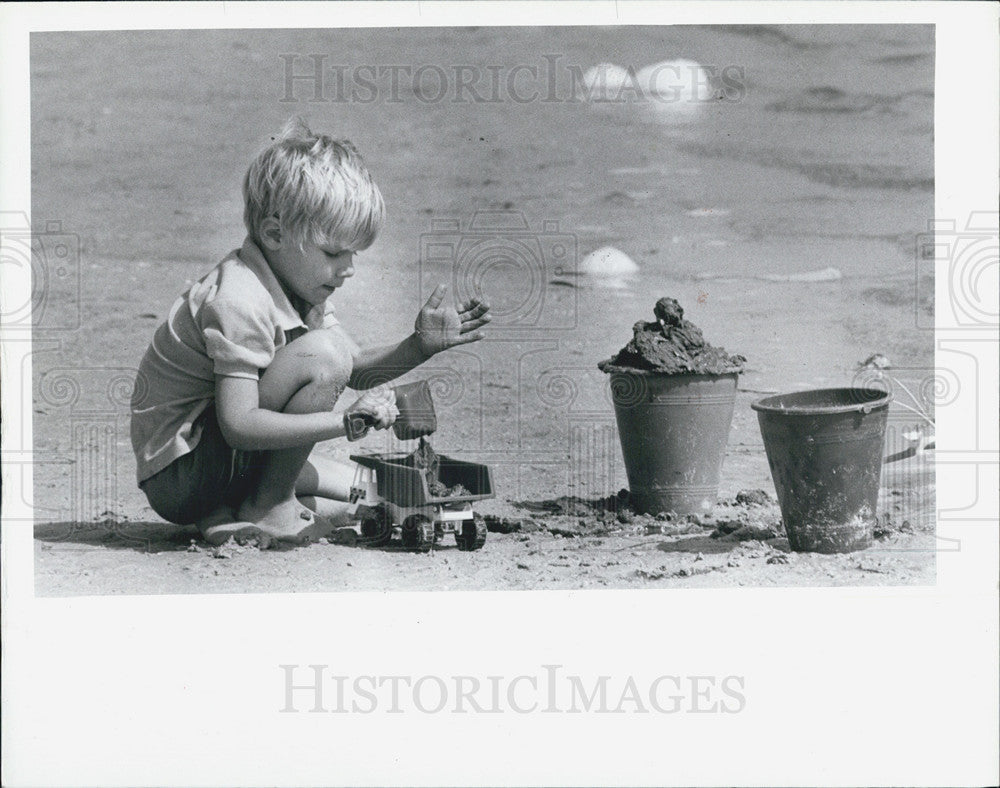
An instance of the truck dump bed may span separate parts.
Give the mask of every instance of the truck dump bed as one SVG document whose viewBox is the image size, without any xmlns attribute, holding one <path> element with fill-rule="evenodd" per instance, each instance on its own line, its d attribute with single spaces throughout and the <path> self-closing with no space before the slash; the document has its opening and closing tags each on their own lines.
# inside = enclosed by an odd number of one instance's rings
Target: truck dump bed
<svg viewBox="0 0 1000 788">
<path fill-rule="evenodd" d="M 439 482 L 450 488 L 460 484 L 471 492 L 467 495 L 435 496 L 430 493 L 424 470 L 399 463 L 410 455 L 399 454 L 386 454 L 351 455 L 350 459 L 377 472 L 377 494 L 383 499 L 401 507 L 412 507 L 439 504 L 452 504 L 480 500 L 494 497 L 491 474 L 488 466 L 454 459 L 440 454 Z"/>
</svg>

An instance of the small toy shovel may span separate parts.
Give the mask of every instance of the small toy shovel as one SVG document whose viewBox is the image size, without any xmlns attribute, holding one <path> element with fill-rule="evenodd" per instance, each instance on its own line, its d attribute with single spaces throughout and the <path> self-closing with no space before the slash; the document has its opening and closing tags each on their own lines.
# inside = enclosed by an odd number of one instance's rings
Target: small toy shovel
<svg viewBox="0 0 1000 788">
<path fill-rule="evenodd" d="M 397 408 L 399 415 L 393 425 L 393 430 L 399 440 L 410 440 L 429 435 L 436 430 L 437 422 L 429 385 L 425 379 L 417 382 L 394 387 Z M 348 413 L 343 417 L 348 441 L 355 441 L 365 436 L 374 424 L 374 420 L 369 414 L 355 413 Z"/>
</svg>

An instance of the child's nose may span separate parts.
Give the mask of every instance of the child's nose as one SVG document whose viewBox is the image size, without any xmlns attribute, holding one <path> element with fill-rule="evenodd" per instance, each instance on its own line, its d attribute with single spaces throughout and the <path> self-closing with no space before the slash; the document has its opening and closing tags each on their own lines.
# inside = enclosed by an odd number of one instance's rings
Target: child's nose
<svg viewBox="0 0 1000 788">
<path fill-rule="evenodd" d="M 346 278 L 352 276 L 354 273 L 353 262 L 353 258 L 349 257 L 346 262 L 340 265 L 337 270 L 337 275 L 342 278 Z"/>
</svg>

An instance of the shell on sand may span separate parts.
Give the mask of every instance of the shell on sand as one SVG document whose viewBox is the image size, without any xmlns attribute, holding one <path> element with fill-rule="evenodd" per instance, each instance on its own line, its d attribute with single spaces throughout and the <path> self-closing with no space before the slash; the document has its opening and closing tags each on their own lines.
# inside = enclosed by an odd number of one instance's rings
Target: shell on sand
<svg viewBox="0 0 1000 788">
<path fill-rule="evenodd" d="M 712 96 L 713 92 L 708 72 L 697 62 L 685 59 L 674 59 L 649 65 L 641 69 L 637 75 L 637 82 L 640 88 L 649 99 L 660 102 L 672 103 L 709 100 Z"/>
<path fill-rule="evenodd" d="M 604 246 L 589 253 L 579 262 L 578 273 L 591 277 L 610 280 L 618 280 L 633 275 L 638 272 L 639 266 L 625 253 L 611 246 Z"/>
<path fill-rule="evenodd" d="M 628 71 L 624 67 L 609 63 L 601 63 L 587 70 L 583 77 L 583 86 L 586 92 L 586 98 L 593 100 L 611 100 L 617 97 L 622 87 L 630 78 Z"/>
</svg>

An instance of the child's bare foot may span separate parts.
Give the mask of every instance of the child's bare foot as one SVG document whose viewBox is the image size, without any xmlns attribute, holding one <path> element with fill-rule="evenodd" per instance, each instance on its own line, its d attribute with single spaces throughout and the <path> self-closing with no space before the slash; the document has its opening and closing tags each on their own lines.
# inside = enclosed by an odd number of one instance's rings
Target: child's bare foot
<svg viewBox="0 0 1000 788">
<path fill-rule="evenodd" d="M 253 523 L 259 530 L 275 540 L 302 544 L 314 541 L 330 532 L 333 528 L 332 524 L 324 518 L 316 515 L 293 497 L 271 506 L 260 506 L 248 500 L 241 505 L 238 515 L 240 520 Z"/>
<path fill-rule="evenodd" d="M 232 507 L 221 505 L 207 516 L 196 523 L 205 541 L 212 545 L 217 546 L 224 544 L 230 538 L 234 538 L 239 544 L 261 536 L 262 531 L 255 523 L 248 521 L 238 521 L 235 512 Z"/>
</svg>

